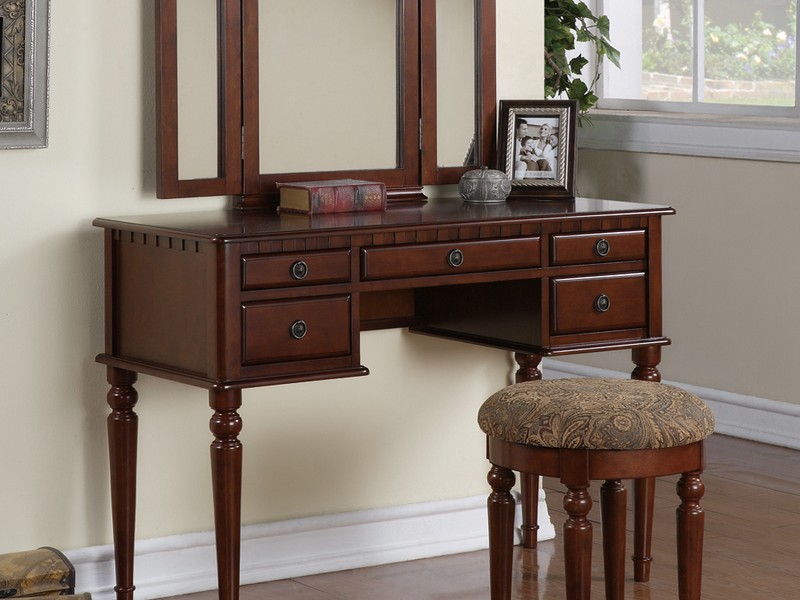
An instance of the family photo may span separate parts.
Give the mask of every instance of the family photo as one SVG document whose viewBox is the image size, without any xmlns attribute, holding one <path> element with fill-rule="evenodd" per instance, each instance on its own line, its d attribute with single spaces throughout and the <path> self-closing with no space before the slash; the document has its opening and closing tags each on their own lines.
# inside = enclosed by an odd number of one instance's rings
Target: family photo
<svg viewBox="0 0 800 600">
<path fill-rule="evenodd" d="M 540 116 L 526 117 L 518 116 L 515 122 L 514 161 L 513 180 L 534 179 L 554 179 L 557 171 L 559 123 L 558 117 L 544 117 Z"/>
</svg>

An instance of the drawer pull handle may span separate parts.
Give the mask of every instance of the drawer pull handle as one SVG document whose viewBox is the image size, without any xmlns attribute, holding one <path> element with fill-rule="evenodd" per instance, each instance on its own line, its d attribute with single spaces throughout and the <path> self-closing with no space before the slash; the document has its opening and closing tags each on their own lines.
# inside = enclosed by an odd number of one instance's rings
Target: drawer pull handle
<svg viewBox="0 0 800 600">
<path fill-rule="evenodd" d="M 611 305 L 610 299 L 606 294 L 601 294 L 595 298 L 594 303 L 594 307 L 597 311 L 602 313 L 606 312 L 610 309 Z"/>
<path fill-rule="evenodd" d="M 291 336 L 295 339 L 301 339 L 306 336 L 307 330 L 307 326 L 304 320 L 297 320 L 292 323 L 290 328 L 290 332 Z"/>
<path fill-rule="evenodd" d="M 598 256 L 603 257 L 607 256 L 610 252 L 610 243 L 606 238 L 601 238 L 595 243 L 594 247 L 594 251 Z"/>
<path fill-rule="evenodd" d="M 293 263 L 290 271 L 293 278 L 297 280 L 302 280 L 307 276 L 308 272 L 308 265 L 304 261 L 300 260 Z"/>
<path fill-rule="evenodd" d="M 447 260 L 448 265 L 455 268 L 459 267 L 463 264 L 464 260 L 464 256 L 462 251 L 458 249 L 453 249 L 448 253 Z"/>
</svg>

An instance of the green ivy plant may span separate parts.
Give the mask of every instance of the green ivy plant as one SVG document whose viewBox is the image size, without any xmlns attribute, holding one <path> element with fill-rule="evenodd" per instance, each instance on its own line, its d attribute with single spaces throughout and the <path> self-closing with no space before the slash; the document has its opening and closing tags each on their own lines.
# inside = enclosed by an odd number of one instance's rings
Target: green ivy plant
<svg viewBox="0 0 800 600">
<path fill-rule="evenodd" d="M 586 112 L 597 103 L 599 97 L 593 92 L 600 75 L 599 67 L 604 57 L 618 68 L 620 52 L 610 43 L 610 26 L 608 16 L 595 16 L 585 2 L 573 0 L 545 0 L 544 42 L 545 46 L 545 98 L 564 96 L 579 101 L 579 114 L 582 121 L 586 119 Z M 595 54 L 594 72 L 584 76 L 583 71 L 590 61 L 580 53 L 569 58 L 568 53 L 574 50 L 576 42 L 589 42 Z"/>
</svg>

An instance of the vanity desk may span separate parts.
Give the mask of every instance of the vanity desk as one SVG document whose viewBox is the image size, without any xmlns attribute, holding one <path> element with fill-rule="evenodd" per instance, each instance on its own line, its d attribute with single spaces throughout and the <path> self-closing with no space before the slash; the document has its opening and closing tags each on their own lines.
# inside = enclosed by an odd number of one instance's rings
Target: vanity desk
<svg viewBox="0 0 800 600">
<path fill-rule="evenodd" d="M 675 212 L 669 207 L 580 198 L 570 201 L 513 201 L 492 205 L 470 205 L 456 199 L 431 201 L 423 206 L 391 208 L 387 211 L 306 216 L 262 211 L 222 211 L 95 219 L 94 224 L 105 229 L 105 350 L 96 360 L 107 366 L 112 503 L 118 600 L 133 599 L 133 576 L 137 427 L 135 384 L 138 372 L 208 389 L 211 411 L 211 458 L 220 599 L 238 599 L 242 452 L 240 408 L 244 388 L 369 374 L 359 353 L 359 335 L 362 330 L 395 327 L 517 353 L 518 381 L 540 378 L 540 357 L 631 348 L 635 378 L 657 380 L 661 346 L 670 343 L 662 334 L 661 217 Z M 535 493 L 532 516 L 526 500 L 527 535 L 535 535 Z"/>
</svg>

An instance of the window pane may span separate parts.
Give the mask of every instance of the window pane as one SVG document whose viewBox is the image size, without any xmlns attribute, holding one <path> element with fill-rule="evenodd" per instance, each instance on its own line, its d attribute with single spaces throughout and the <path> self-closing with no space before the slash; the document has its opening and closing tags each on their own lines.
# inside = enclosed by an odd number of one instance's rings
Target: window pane
<svg viewBox="0 0 800 600">
<path fill-rule="evenodd" d="M 706 102 L 777 106 L 795 106 L 796 39 L 796 0 L 705 0 L 705 87 L 704 98 Z"/>
<path fill-rule="evenodd" d="M 621 69 L 606 65 L 604 83 L 604 97 L 608 98 L 684 102 L 692 102 L 693 80 L 693 13 L 691 0 L 643 0 L 635 4 L 628 0 L 606 0 L 603 4 L 604 13 L 608 16 L 611 24 L 611 41 L 621 52 Z"/>
<path fill-rule="evenodd" d="M 683 102 L 697 100 L 704 103 L 758 106 L 795 106 L 796 42 L 796 0 L 653 0 L 644 0 L 633 3 L 629 0 L 605 0 L 602 7 L 611 24 L 611 41 L 621 52 L 621 69 L 605 65 L 603 98 Z M 693 27 L 694 3 L 699 4 L 703 27 Z M 696 53 L 694 41 L 705 40 Z M 695 65 L 702 77 L 695 77 Z"/>
</svg>

